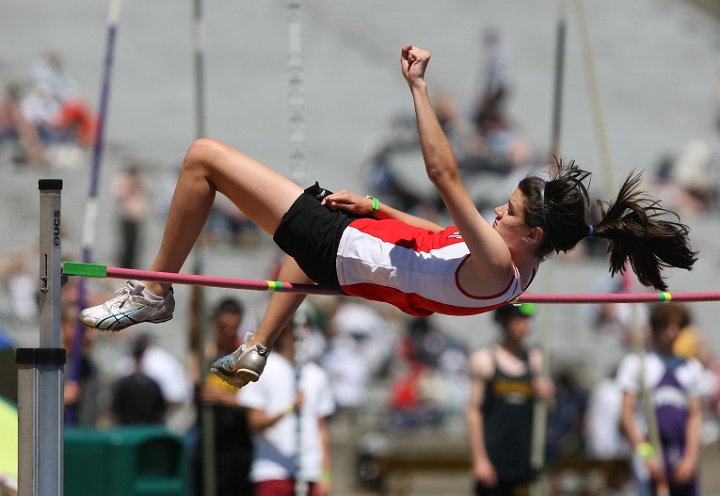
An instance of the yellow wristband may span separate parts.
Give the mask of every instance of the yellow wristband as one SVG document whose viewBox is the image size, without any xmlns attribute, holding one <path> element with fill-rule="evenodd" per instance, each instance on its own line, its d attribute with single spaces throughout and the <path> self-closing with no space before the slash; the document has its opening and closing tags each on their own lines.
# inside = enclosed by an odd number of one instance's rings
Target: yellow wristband
<svg viewBox="0 0 720 496">
<path fill-rule="evenodd" d="M 652 444 L 646 441 L 645 441 L 638 444 L 635 449 L 637 454 L 644 460 L 651 458 L 655 455 L 655 450 Z"/>
<path fill-rule="evenodd" d="M 332 476 L 330 471 L 323 471 L 321 475 L 320 481 L 324 483 L 331 483 L 332 479 Z"/>
<path fill-rule="evenodd" d="M 379 209 L 380 203 L 378 199 L 372 196 L 367 195 L 366 198 L 372 200 L 372 205 L 371 209 L 370 214 L 374 218 L 376 213 Z"/>
</svg>

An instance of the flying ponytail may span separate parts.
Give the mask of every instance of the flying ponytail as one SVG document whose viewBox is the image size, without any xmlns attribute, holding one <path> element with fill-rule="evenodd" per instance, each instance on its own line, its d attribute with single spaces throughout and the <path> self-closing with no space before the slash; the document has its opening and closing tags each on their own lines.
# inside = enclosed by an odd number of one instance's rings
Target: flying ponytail
<svg viewBox="0 0 720 496">
<path fill-rule="evenodd" d="M 617 198 L 612 204 L 598 201 L 603 219 L 593 227 L 595 236 L 607 239 L 609 243 L 610 263 L 610 270 L 613 275 L 624 271 L 627 260 L 642 284 L 666 291 L 667 287 L 660 270 L 665 267 L 675 267 L 690 270 L 697 259 L 697 252 L 691 250 L 689 242 L 689 228 L 681 222 L 677 214 L 660 206 L 659 202 L 651 198 L 639 188 L 642 174 L 629 175 L 619 191 Z M 668 216 L 675 220 L 667 220 Z"/>
<path fill-rule="evenodd" d="M 537 255 L 543 258 L 551 253 L 570 250 L 581 240 L 590 236 L 609 240 L 610 270 L 612 274 L 623 273 L 628 262 L 642 284 L 661 290 L 668 289 L 661 272 L 663 267 L 676 267 L 690 270 L 697 259 L 697 252 L 691 250 L 689 242 L 689 229 L 674 212 L 661 207 L 659 203 L 640 190 L 641 173 L 629 175 L 622 186 L 615 201 L 611 203 L 598 200 L 601 212 L 601 220 L 593 225 L 590 221 L 590 203 L 588 191 L 591 173 L 579 168 L 573 160 L 567 164 L 557 159 L 557 173 L 553 179 L 546 181 L 536 176 L 528 176 L 521 181 L 518 187 L 526 197 L 525 210 L 525 223 L 531 227 L 543 227 L 544 238 L 537 249 Z"/>
</svg>

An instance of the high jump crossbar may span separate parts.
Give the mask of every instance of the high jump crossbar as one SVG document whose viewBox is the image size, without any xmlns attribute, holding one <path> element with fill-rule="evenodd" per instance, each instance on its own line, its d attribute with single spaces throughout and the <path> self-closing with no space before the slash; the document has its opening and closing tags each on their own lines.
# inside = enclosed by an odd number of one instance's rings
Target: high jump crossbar
<svg viewBox="0 0 720 496">
<path fill-rule="evenodd" d="M 74 262 L 64 262 L 62 272 L 66 276 L 102 278 L 131 279 L 161 282 L 245 290 L 326 295 L 341 295 L 341 292 L 323 288 L 314 284 L 300 284 L 269 280 L 256 280 L 189 274 L 152 271 L 112 267 L 101 264 Z M 577 293 L 557 294 L 524 294 L 514 300 L 513 303 L 570 304 L 597 303 L 654 303 L 720 301 L 720 291 L 708 291 L 706 292 L 661 292 L 628 294 L 624 293 L 594 294 Z"/>
</svg>

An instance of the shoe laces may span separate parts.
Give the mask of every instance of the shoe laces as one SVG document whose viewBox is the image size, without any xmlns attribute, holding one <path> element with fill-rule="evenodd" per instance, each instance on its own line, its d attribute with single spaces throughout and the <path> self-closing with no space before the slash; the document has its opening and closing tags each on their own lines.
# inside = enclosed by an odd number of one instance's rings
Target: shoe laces
<svg viewBox="0 0 720 496">
<path fill-rule="evenodd" d="M 141 294 L 144 288 L 142 284 L 138 283 L 134 283 L 131 281 L 127 281 L 127 285 L 115 291 L 116 296 L 111 299 L 111 305 L 116 306 L 119 308 L 123 308 L 128 302 L 132 301 L 133 297 Z"/>
</svg>

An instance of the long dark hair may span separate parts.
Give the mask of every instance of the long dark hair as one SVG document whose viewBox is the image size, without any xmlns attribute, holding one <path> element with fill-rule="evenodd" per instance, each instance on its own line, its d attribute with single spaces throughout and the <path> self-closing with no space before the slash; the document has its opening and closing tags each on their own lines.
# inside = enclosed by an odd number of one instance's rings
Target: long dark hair
<svg viewBox="0 0 720 496">
<path fill-rule="evenodd" d="M 521 181 L 518 187 L 526 198 L 524 211 L 526 224 L 531 227 L 541 227 L 544 231 L 544 238 L 535 253 L 542 258 L 553 252 L 568 251 L 584 238 L 592 236 L 609 240 L 610 270 L 613 275 L 624 272 L 627 260 L 642 284 L 666 291 L 667 287 L 660 270 L 665 267 L 676 267 L 690 270 L 697 259 L 697 253 L 690 248 L 688 227 L 681 223 L 678 215 L 664 208 L 640 189 L 641 173 L 632 173 L 626 178 L 614 202 L 598 201 L 602 219 L 591 227 L 589 189 L 590 173 L 581 169 L 572 161 L 567 164 L 558 159 L 556 176 L 548 181 L 536 176 L 528 176 Z M 675 220 L 661 219 L 668 216 Z"/>
</svg>

